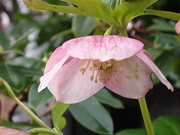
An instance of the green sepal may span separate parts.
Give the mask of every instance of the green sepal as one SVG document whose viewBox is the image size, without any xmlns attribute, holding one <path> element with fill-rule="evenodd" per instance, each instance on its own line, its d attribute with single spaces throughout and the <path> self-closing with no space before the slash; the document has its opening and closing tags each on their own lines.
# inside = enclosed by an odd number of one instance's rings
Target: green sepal
<svg viewBox="0 0 180 135">
<path fill-rule="evenodd" d="M 168 11 L 156 10 L 149 9 L 145 11 L 142 15 L 153 15 L 161 17 L 168 19 L 170 19 L 176 21 L 180 20 L 180 13 L 170 12 Z"/>
</svg>

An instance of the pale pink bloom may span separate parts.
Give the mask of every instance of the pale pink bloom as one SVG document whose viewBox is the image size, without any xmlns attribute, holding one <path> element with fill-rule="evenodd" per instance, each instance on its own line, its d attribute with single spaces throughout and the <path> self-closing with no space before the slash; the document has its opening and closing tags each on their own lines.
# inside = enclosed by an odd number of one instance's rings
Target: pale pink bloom
<svg viewBox="0 0 180 135">
<path fill-rule="evenodd" d="M 27 133 L 19 130 L 7 128 L 5 127 L 1 127 L 0 125 L 0 135 L 31 135 Z"/>
<path fill-rule="evenodd" d="M 175 28 L 176 31 L 179 35 L 180 33 L 180 20 L 176 23 Z"/>
<path fill-rule="evenodd" d="M 163 84 L 173 91 L 173 87 L 172 86 L 154 63 L 153 64 L 152 57 L 143 49 L 143 43 L 137 40 L 129 38 L 112 35 L 103 36 L 97 35 L 89 36 L 72 39 L 66 42 L 60 47 L 55 50 L 48 61 L 45 68 L 44 75 L 40 80 L 40 85 L 37 91 L 40 91 L 46 87 L 48 87 L 51 92 L 55 97 L 57 101 L 64 103 L 74 103 L 82 101 L 93 95 L 105 86 L 112 91 L 124 97 L 136 99 L 143 98 L 148 91 L 153 87 L 150 77 L 151 72 L 154 72 Z"/>
</svg>

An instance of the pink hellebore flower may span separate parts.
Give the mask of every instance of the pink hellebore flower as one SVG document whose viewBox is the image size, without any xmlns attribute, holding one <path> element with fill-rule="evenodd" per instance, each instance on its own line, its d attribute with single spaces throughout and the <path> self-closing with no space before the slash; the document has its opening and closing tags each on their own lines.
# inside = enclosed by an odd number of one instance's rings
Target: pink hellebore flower
<svg viewBox="0 0 180 135">
<path fill-rule="evenodd" d="M 172 86 L 158 68 L 153 62 L 151 57 L 146 51 L 142 49 L 144 44 L 139 41 L 134 39 L 124 37 L 112 35 L 103 36 L 97 35 L 89 36 L 72 39 L 66 42 L 60 47 L 55 50 L 48 61 L 45 68 L 44 75 L 40 80 L 40 85 L 37 91 L 40 91 L 46 87 L 48 87 L 57 100 L 63 103 L 76 103 L 84 100 L 91 96 L 97 92 L 105 86 L 112 91 L 124 97 L 136 99 L 143 98 L 148 91 L 153 87 L 150 77 L 151 72 L 154 72 L 161 81 L 164 84 L 173 91 L 173 87 Z"/>
<path fill-rule="evenodd" d="M 180 20 L 176 23 L 175 28 L 176 31 L 179 35 L 180 33 Z"/>
</svg>

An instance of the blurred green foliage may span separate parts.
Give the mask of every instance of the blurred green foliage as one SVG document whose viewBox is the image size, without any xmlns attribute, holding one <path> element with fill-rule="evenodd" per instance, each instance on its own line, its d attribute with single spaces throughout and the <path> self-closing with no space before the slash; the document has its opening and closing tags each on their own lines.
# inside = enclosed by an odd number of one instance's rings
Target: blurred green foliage
<svg viewBox="0 0 180 135">
<path fill-rule="evenodd" d="M 9 26 L 4 31 L 0 31 L 0 77 L 7 81 L 18 96 L 28 92 L 28 99 L 26 99 L 32 110 L 36 113 L 39 108 L 49 102 L 52 96 L 47 89 L 37 94 L 37 88 L 40 76 L 42 76 L 44 67 L 47 60 L 52 52 L 65 41 L 72 38 L 94 34 L 104 35 L 105 30 L 110 26 L 102 21 L 95 18 L 69 14 L 50 12 L 34 12 L 30 11 L 27 13 L 20 12 L 18 10 L 15 12 L 11 12 L 12 19 Z M 180 89 L 180 36 L 176 34 L 174 28 L 176 22 L 166 19 L 162 19 L 158 17 L 150 16 L 148 18 L 141 16 L 132 21 L 134 25 L 139 21 L 143 23 L 138 28 L 134 29 L 135 25 L 129 33 L 130 37 L 132 32 L 136 35 L 153 44 L 153 46 L 149 46 L 145 41 L 145 49 L 151 54 L 154 59 L 154 61 L 164 74 L 172 83 L 177 90 Z M 123 103 L 116 97 L 106 90 L 104 89 L 86 101 L 77 104 L 71 105 L 69 109 L 73 116 L 83 125 L 87 128 L 97 133 L 106 134 L 113 134 L 113 122 L 109 113 L 103 105 L 115 108 L 124 108 Z M 175 127 L 179 126 L 179 118 L 171 117 L 163 117 L 153 122 L 158 135 L 166 135 L 161 129 L 165 129 L 167 128 L 162 121 L 165 120 Z M 180 5 L 180 1 L 178 0 L 171 2 L 167 0 L 161 0 L 150 7 L 159 9 L 164 8 L 170 9 L 169 3 L 176 3 L 176 5 Z M 120 131 L 114 135 L 128 135 L 132 134 L 145 135 L 144 130 L 131 130 L 127 131 Z M 68 5 L 67 3 L 57 0 L 46 0 L 48 3 L 57 5 L 59 4 L 64 5 Z M 118 5 L 119 1 L 113 1 L 109 2 L 106 0 L 101 0 L 107 3 L 113 9 Z M 19 128 L 26 126 L 21 124 L 7 124 L 5 121 L 4 126 Z M 52 119 L 56 119 L 58 114 L 57 109 L 54 108 Z M 155 84 L 160 83 L 156 76 L 152 75 L 152 79 Z M 59 123 L 53 121 L 53 125 L 59 130 Z M 137 30 L 143 29 L 151 31 L 148 34 Z M 2 85 L 0 88 L 4 94 L 8 96 Z M 29 125 L 27 124 L 28 127 L 34 127 L 34 124 Z M 103 14 L 105 19 L 109 21 L 106 15 Z M 112 34 L 118 34 L 116 29 Z M 99 113 L 94 113 L 94 108 Z M 178 135 L 179 130 L 175 133 L 174 135 Z M 174 6 L 179 10 L 180 10 L 178 6 Z M 169 132 L 174 132 L 172 128 Z M 95 10 L 92 14 L 95 16 Z M 55 107 L 57 108 L 60 106 L 56 105 Z"/>
</svg>

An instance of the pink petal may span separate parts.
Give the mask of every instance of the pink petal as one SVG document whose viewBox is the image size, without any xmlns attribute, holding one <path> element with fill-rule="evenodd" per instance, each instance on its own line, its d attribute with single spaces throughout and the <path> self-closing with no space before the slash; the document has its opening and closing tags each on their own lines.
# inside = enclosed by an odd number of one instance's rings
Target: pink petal
<svg viewBox="0 0 180 135">
<path fill-rule="evenodd" d="M 136 56 L 133 56 L 124 60 L 120 61 L 120 71 L 117 72 L 114 77 L 118 79 L 120 81 L 118 82 L 117 83 L 113 77 L 105 86 L 112 91 L 124 97 L 130 98 L 137 99 L 145 97 L 145 95 L 153 86 L 153 85 L 150 79 L 150 73 L 152 72 L 150 68 L 142 61 Z"/>
<path fill-rule="evenodd" d="M 46 73 L 51 69 L 60 61 L 67 55 L 66 51 L 61 48 L 63 47 L 58 47 L 52 54 L 50 58 L 49 58 L 47 63 L 46 64 L 45 68 L 44 73 Z"/>
<path fill-rule="evenodd" d="M 176 23 L 175 28 L 176 31 L 179 35 L 180 33 L 180 20 Z"/>
<path fill-rule="evenodd" d="M 7 128 L 5 127 L 0 127 L 0 135 L 31 135 L 27 133 L 19 130 Z"/>
<path fill-rule="evenodd" d="M 137 52 L 143 48 L 143 43 L 137 40 L 130 38 L 123 37 L 119 36 L 111 35 L 103 36 L 99 35 L 95 35 L 93 36 L 89 36 L 72 39 L 66 42 L 62 45 L 62 48 L 65 49 L 70 56 L 81 59 L 91 59 L 103 61 L 106 61 L 111 59 L 120 60 L 130 57 L 137 53 Z"/>
<path fill-rule="evenodd" d="M 100 90 L 104 85 L 101 83 L 96 83 L 90 80 L 90 76 L 92 75 L 92 71 L 91 71 L 88 69 L 82 76 L 82 72 L 80 70 L 81 68 L 86 67 L 87 60 L 82 60 L 74 58 L 68 63 L 63 66 L 56 74 L 53 78 L 48 85 L 49 90 L 50 90 L 57 100 L 63 103 L 67 103 L 68 104 L 80 102 L 86 99 L 94 94 Z"/>
<path fill-rule="evenodd" d="M 44 89 L 44 88 L 48 86 L 49 83 L 52 79 L 57 73 L 59 70 L 67 60 L 69 57 L 70 56 L 66 54 L 66 56 L 65 56 L 59 61 L 58 62 L 56 58 L 55 60 L 51 58 L 50 58 L 46 67 L 46 71 L 44 75 L 44 77 L 43 75 L 40 79 L 40 84 L 38 88 L 38 92 L 39 92 Z M 54 57 L 53 54 L 52 57 Z M 52 65 L 50 64 L 51 62 L 52 64 Z M 54 63 L 57 62 L 56 64 Z M 53 64 L 53 68 L 52 66 Z"/>
<path fill-rule="evenodd" d="M 148 68 L 152 68 L 151 69 L 156 75 L 163 84 L 166 85 L 167 88 L 172 90 L 173 92 L 174 89 L 172 85 L 170 83 L 162 73 L 159 69 L 153 62 L 150 58 L 149 60 L 149 56 L 148 56 L 146 51 L 144 50 L 141 51 L 136 54 L 136 55 L 150 67 Z"/>
</svg>

